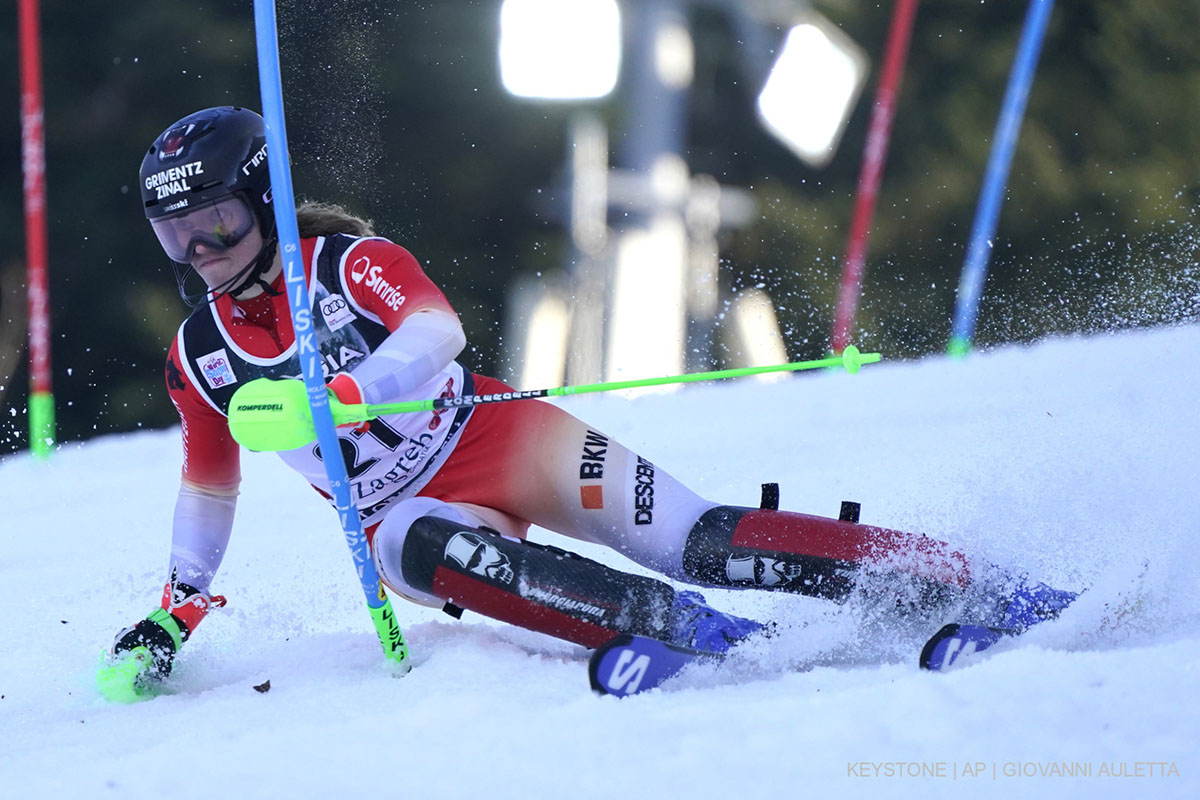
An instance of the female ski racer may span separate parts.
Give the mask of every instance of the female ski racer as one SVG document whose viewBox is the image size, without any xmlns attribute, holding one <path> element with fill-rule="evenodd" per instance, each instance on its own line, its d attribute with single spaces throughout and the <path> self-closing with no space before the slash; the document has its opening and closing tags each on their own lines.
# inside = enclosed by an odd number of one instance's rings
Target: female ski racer
<svg viewBox="0 0 1200 800">
<path fill-rule="evenodd" d="M 530 524 L 610 548 L 674 581 L 702 586 L 759 588 L 843 600 L 870 583 L 863 574 L 884 575 L 884 584 L 925 610 L 954 608 L 990 624 L 1020 629 L 1056 613 L 1075 595 L 1008 579 L 996 570 L 974 571 L 962 555 L 927 537 L 797 513 L 722 505 L 697 495 L 652 462 L 552 404 L 524 401 L 384 417 L 338 433 L 354 495 L 382 582 L 395 594 L 432 607 L 468 610 L 594 648 L 626 632 L 718 653 L 765 629 L 762 623 L 715 611 L 698 592 L 678 590 L 663 580 L 622 572 L 572 553 L 524 540 Z M 231 534 L 239 482 L 239 449 L 229 432 L 226 415 L 232 393 L 249 379 L 300 375 L 275 231 L 263 119 L 245 108 L 217 107 L 190 114 L 156 138 L 141 166 L 140 183 L 146 217 L 175 268 L 181 294 L 193 309 L 170 346 L 164 377 L 180 417 L 183 449 L 182 479 L 174 514 L 169 569 L 159 608 L 115 637 L 114 657 L 141 645 L 150 649 L 150 678 L 168 676 L 177 652 L 211 609 L 225 601 L 209 592 Z M 461 324 L 446 298 L 405 248 L 373 235 L 368 224 L 335 206 L 304 203 L 297 212 L 315 329 L 331 392 L 343 403 L 375 403 L 511 391 L 496 379 L 472 373 L 455 360 L 466 344 Z M 328 485 L 318 448 L 311 445 L 280 453 L 283 460 L 319 491 Z M 185 283 L 194 270 L 207 290 L 190 296 Z"/>
</svg>

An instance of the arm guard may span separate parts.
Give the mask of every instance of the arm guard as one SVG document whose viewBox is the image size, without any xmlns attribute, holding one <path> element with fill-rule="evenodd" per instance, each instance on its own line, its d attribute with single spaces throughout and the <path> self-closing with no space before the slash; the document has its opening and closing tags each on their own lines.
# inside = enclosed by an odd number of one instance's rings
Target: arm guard
<svg viewBox="0 0 1200 800">
<path fill-rule="evenodd" d="M 362 390 L 364 403 L 373 404 L 396 401 L 434 377 L 461 352 L 466 343 L 465 334 L 457 317 L 452 312 L 428 309 L 411 315 L 369 356 L 351 373 Z"/>
</svg>

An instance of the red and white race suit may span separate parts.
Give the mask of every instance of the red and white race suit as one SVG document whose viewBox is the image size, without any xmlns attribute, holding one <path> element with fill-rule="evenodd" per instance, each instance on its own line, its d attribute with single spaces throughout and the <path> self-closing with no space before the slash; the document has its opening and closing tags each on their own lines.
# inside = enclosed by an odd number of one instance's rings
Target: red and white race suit
<svg viewBox="0 0 1200 800">
<path fill-rule="evenodd" d="M 679 576 L 682 544 L 699 515 L 715 505 L 698 496 L 650 462 L 548 402 L 527 400 L 444 411 L 384 416 L 363 432 L 345 428 L 338 431 L 355 501 L 370 536 L 381 520 L 412 497 L 427 497 L 412 510 L 449 503 L 469 520 L 521 538 L 531 524 L 608 546 L 665 574 Z M 226 413 L 232 393 L 247 380 L 260 377 L 297 377 L 299 365 L 286 296 L 264 294 L 244 302 L 224 296 L 199 309 L 182 325 L 168 355 L 166 375 L 170 395 L 181 417 L 184 456 L 181 492 L 175 516 L 171 566 L 190 584 L 206 590 L 220 563 L 232 526 L 234 500 L 240 479 L 238 446 L 229 434 Z M 456 319 L 448 302 L 407 250 L 386 240 L 338 235 L 301 241 L 319 349 L 328 377 L 346 371 L 357 378 L 365 374 L 367 401 L 374 403 L 510 391 L 501 381 L 471 373 L 453 360 L 463 343 L 448 344 L 419 330 L 430 319 Z M 329 493 L 325 470 L 315 444 L 278 454 L 320 492 Z M 382 363 L 391 363 L 396 369 L 380 378 Z"/>
</svg>

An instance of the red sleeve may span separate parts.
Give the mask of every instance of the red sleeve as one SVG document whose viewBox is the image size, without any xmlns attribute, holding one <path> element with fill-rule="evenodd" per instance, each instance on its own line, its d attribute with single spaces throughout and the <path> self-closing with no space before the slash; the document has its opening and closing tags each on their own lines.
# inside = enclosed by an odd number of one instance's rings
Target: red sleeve
<svg viewBox="0 0 1200 800">
<path fill-rule="evenodd" d="M 177 339 L 170 348 L 166 365 L 166 379 L 169 395 L 180 417 L 183 452 L 182 478 L 189 483 L 201 489 L 217 493 L 228 493 L 236 489 L 240 482 L 240 456 L 238 446 L 230 434 L 226 418 L 207 403 L 182 369 Z"/>
<path fill-rule="evenodd" d="M 422 310 L 437 309 L 455 313 L 443 294 L 424 272 L 411 253 L 401 246 L 383 239 L 366 239 L 353 246 L 344 261 L 344 279 L 353 299 L 360 307 L 374 315 L 391 331 L 395 331 L 408 316 Z"/>
</svg>

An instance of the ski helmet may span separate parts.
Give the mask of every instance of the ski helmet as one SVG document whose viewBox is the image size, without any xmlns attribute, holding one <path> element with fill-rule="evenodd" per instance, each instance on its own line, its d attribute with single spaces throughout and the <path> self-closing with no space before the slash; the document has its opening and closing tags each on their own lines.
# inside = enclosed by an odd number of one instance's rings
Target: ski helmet
<svg viewBox="0 0 1200 800">
<path fill-rule="evenodd" d="M 145 212 L 169 257 L 176 263 L 175 271 L 182 298 L 193 306 L 224 293 L 237 294 L 259 280 L 274 260 L 276 245 L 274 214 L 271 205 L 271 186 L 266 154 L 265 122 L 261 116 L 249 109 L 225 106 L 206 109 L 181 118 L 156 138 L 142 161 L 139 182 Z M 189 263 L 197 243 L 222 250 L 234 246 L 248 234 L 256 221 L 264 238 L 263 248 L 247 267 L 225 285 L 189 295 L 184 284 L 193 271 Z"/>
</svg>

